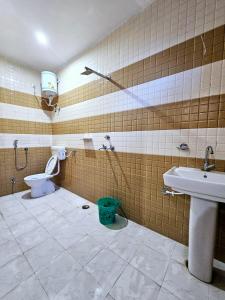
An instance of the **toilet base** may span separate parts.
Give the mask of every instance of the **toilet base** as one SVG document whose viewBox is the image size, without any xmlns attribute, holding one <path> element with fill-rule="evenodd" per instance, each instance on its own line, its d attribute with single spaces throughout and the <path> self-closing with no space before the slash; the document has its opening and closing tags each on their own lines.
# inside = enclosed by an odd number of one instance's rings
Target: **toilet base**
<svg viewBox="0 0 225 300">
<path fill-rule="evenodd" d="M 31 196 L 32 198 L 36 198 L 41 197 L 47 194 L 53 193 L 56 190 L 55 185 L 51 180 L 47 180 L 42 183 L 38 185 L 32 186 L 31 189 Z"/>
</svg>

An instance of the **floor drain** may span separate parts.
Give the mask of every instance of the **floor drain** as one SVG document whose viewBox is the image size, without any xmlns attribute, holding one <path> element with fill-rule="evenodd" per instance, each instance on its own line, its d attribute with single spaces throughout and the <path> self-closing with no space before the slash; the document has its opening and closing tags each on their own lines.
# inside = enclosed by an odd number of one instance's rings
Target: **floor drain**
<svg viewBox="0 0 225 300">
<path fill-rule="evenodd" d="M 91 206 L 88 205 L 84 205 L 83 204 L 82 209 L 87 209 Z"/>
</svg>

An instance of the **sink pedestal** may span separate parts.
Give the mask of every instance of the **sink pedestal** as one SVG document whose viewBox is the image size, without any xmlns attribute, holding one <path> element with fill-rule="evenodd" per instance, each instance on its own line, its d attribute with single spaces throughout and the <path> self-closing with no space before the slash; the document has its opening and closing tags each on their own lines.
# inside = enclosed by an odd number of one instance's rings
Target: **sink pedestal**
<svg viewBox="0 0 225 300">
<path fill-rule="evenodd" d="M 214 251 L 216 231 L 217 218 L 218 206 L 218 202 L 215 202 L 191 196 L 191 201 L 190 213 L 189 232 L 189 244 L 188 267 L 190 273 L 199 279 L 203 281 L 208 283 L 212 281 L 212 269 L 213 265 Z"/>
</svg>

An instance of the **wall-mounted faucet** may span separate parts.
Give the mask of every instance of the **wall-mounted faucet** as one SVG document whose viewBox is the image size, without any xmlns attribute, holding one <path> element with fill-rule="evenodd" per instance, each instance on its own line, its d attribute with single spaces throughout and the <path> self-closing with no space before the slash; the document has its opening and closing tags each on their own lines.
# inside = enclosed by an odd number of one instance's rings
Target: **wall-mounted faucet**
<svg viewBox="0 0 225 300">
<path fill-rule="evenodd" d="M 102 145 L 98 150 L 107 150 L 107 146 L 103 144 Z"/>
<path fill-rule="evenodd" d="M 111 143 L 110 137 L 111 136 L 107 135 L 104 137 L 109 143 L 109 148 L 108 146 L 107 150 L 114 151 L 115 149 L 115 148 Z"/>
<path fill-rule="evenodd" d="M 115 149 L 115 148 L 111 143 L 109 134 L 108 136 L 107 134 L 104 138 L 108 141 L 109 145 L 109 146 L 108 148 L 105 144 L 101 144 L 103 145 L 97 150 L 102 150 L 109 151 L 107 150 L 114 151 Z"/>
<path fill-rule="evenodd" d="M 203 166 L 202 170 L 205 171 L 209 171 L 215 168 L 215 164 L 211 164 L 210 166 L 209 161 L 209 156 L 210 154 L 214 154 L 214 152 L 212 146 L 207 146 L 205 152 L 205 157 Z"/>
</svg>

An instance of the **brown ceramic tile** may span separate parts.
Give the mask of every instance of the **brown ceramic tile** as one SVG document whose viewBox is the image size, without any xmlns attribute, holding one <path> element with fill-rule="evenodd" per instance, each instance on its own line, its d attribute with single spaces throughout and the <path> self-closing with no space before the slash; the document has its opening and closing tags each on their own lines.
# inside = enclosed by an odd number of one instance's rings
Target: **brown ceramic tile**
<svg viewBox="0 0 225 300">
<path fill-rule="evenodd" d="M 191 39 L 139 61 L 125 67 L 111 74 L 112 78 L 111 82 L 102 79 L 96 80 L 65 93 L 59 96 L 59 105 L 62 107 L 88 100 L 123 89 L 170 75 L 201 66 L 224 59 L 225 47 L 224 49 L 225 31 L 225 26 L 223 25 L 205 33 L 201 36 L 197 36 Z M 203 37 L 206 48 L 206 54 L 204 55 L 202 40 Z"/>
<path fill-rule="evenodd" d="M 162 195 L 161 191 L 163 184 L 163 173 L 173 166 L 187 166 L 200 168 L 203 163 L 201 159 L 151 155 L 147 155 L 126 153 L 117 153 L 86 150 L 77 150 L 75 155 L 66 160 L 61 163 L 61 173 L 57 180 L 59 184 L 77 194 L 93 202 L 99 198 L 108 195 L 117 197 L 122 200 L 124 210 L 129 218 L 143 225 L 180 242 L 187 244 L 188 240 L 188 231 L 189 209 L 190 201 L 188 196 L 179 196 L 171 197 Z M 225 247 L 225 234 L 222 240 L 221 235 L 225 228 L 225 223 L 223 220 L 223 224 L 218 227 L 217 250 L 218 256 L 221 260 L 221 247 Z M 215 162 L 217 170 L 221 171 L 225 171 L 225 161 L 217 160 Z M 225 207 L 221 204 L 219 212 L 219 225 L 225 216 Z M 222 258 L 225 259 L 224 253 Z"/>
<path fill-rule="evenodd" d="M 34 108 L 46 110 L 53 110 L 47 106 L 44 101 L 41 101 L 41 98 L 36 96 L 31 95 L 31 94 L 19 92 L 14 90 L 7 89 L 2 87 L 0 87 L 0 102 L 10 104 L 22 106 Z"/>
<path fill-rule="evenodd" d="M 36 122 L 17 120 L 11 119 L 1 119 L 0 117 L 0 131 L 1 133 L 28 134 L 52 134 L 52 124 L 50 123 Z"/>
<path fill-rule="evenodd" d="M 225 95 L 216 95 L 207 97 L 163 105 L 115 113 L 67 121 L 54 123 L 52 129 L 54 134 L 86 133 L 87 132 L 109 132 L 136 131 L 159 130 L 179 129 L 190 128 L 209 128 L 224 127 L 225 119 Z"/>
<path fill-rule="evenodd" d="M 24 183 L 24 177 L 28 176 L 28 175 L 40 173 L 44 172 L 46 164 L 50 156 L 51 156 L 51 152 L 49 147 L 38 147 L 36 148 L 29 148 L 28 153 L 28 165 L 24 170 L 18 171 L 15 168 L 14 149 L 10 148 L 4 149 L 0 149 L 0 196 L 12 193 L 11 177 L 15 177 L 16 181 L 14 189 L 14 192 L 17 192 L 28 189 L 30 188 Z M 19 148 L 18 149 L 18 161 L 22 166 L 25 162 L 24 150 Z"/>
</svg>

